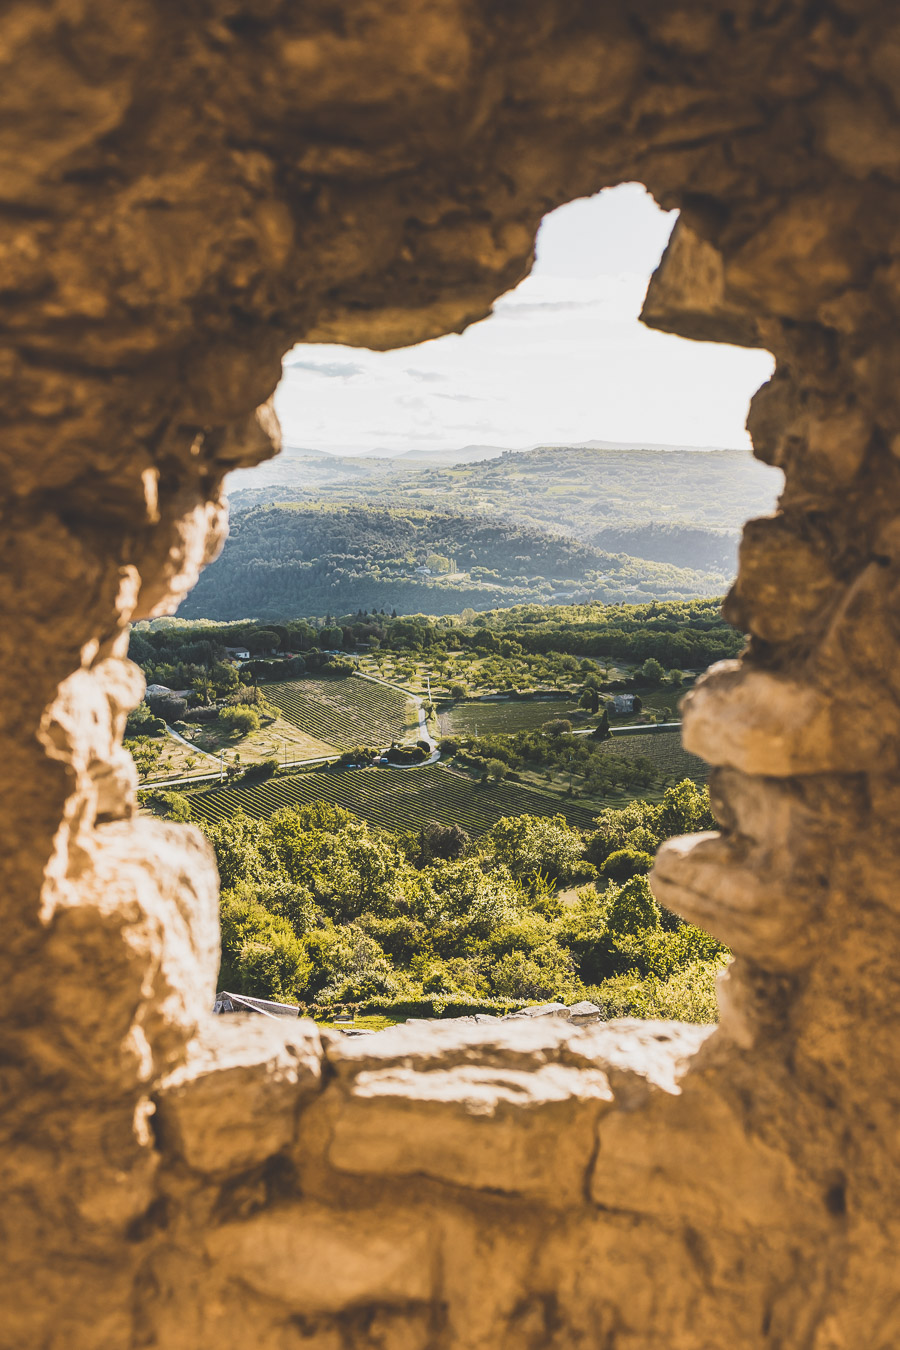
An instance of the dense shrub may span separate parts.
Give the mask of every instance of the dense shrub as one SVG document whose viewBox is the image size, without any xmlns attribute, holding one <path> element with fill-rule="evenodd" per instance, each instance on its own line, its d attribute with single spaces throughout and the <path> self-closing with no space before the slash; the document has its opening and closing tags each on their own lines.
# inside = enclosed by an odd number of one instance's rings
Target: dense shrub
<svg viewBox="0 0 900 1350">
<path fill-rule="evenodd" d="M 165 695 L 167 696 L 151 696 L 146 700 L 147 704 L 154 716 L 163 719 L 168 725 L 184 719 L 188 706 L 186 698 Z"/>
<path fill-rule="evenodd" d="M 219 708 L 212 706 L 200 706 L 189 709 L 185 716 L 185 720 L 190 723 L 207 724 L 217 720 L 219 716 Z"/>
<path fill-rule="evenodd" d="M 177 791 L 169 790 L 143 794 L 143 802 L 150 807 L 155 814 L 176 822 L 185 822 L 192 819 L 192 812 L 189 798 Z"/>
<path fill-rule="evenodd" d="M 265 781 L 276 773 L 279 766 L 276 758 L 268 758 L 252 764 L 243 771 L 242 780 L 249 783 Z"/>
<path fill-rule="evenodd" d="M 428 757 L 428 750 L 422 748 L 422 743 L 414 746 L 392 746 L 387 752 L 387 757 L 390 763 L 401 765 L 415 764 L 420 763 Z"/>
<path fill-rule="evenodd" d="M 125 736 L 131 738 L 139 736 L 154 737 L 164 735 L 166 731 L 166 723 L 163 718 L 154 714 L 146 701 L 142 701 L 138 706 L 129 713 L 126 721 Z"/>
<path fill-rule="evenodd" d="M 230 733 L 240 736 L 245 736 L 259 729 L 260 725 L 260 716 L 256 708 L 241 706 L 225 706 L 219 710 L 219 721 Z"/>
<path fill-rule="evenodd" d="M 618 882 L 626 881 L 633 877 L 646 874 L 651 868 L 653 861 L 652 857 L 647 853 L 635 848 L 630 847 L 617 850 L 608 855 L 599 870 L 602 876 Z"/>
</svg>

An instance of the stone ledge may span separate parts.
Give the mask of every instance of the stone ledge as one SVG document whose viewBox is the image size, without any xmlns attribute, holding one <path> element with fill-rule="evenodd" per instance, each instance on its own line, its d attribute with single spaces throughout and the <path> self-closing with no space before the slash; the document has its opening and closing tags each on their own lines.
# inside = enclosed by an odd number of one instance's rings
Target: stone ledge
<svg viewBox="0 0 900 1350">
<path fill-rule="evenodd" d="M 509 1068 L 536 1069 L 552 1061 L 605 1069 L 609 1066 L 667 1091 L 674 1090 L 678 1067 L 688 1060 L 714 1030 L 712 1026 L 625 1018 L 581 1027 L 558 1018 L 499 1020 L 490 1023 L 459 1025 L 457 1021 L 404 1024 L 367 1038 L 346 1038 L 327 1029 L 321 1033 L 325 1057 L 339 1080 L 348 1081 L 364 1070 L 373 1070 L 395 1065 L 425 1071 L 439 1066 L 445 1068 L 471 1063 L 492 1064 Z"/>
<path fill-rule="evenodd" d="M 678 1094 L 680 1076 L 713 1028 L 631 1021 L 579 1028 L 552 1018 L 472 1027 L 405 1026 L 365 1040 L 326 1039 L 326 1055 L 337 1079 L 321 1101 L 328 1131 L 327 1160 L 338 1172 L 399 1177 L 417 1175 L 471 1189 L 527 1196 L 553 1206 L 573 1204 L 582 1194 L 597 1144 L 598 1121 L 617 1105 L 630 1112 L 657 1093 Z"/>
</svg>

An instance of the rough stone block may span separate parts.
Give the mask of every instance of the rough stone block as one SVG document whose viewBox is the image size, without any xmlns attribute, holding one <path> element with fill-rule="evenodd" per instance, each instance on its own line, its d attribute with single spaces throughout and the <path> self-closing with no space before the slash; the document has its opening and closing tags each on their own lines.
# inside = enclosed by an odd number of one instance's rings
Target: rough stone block
<svg viewBox="0 0 900 1350">
<path fill-rule="evenodd" d="M 217 1173 L 254 1166 L 288 1146 L 294 1138 L 299 1105 L 319 1090 L 321 1075 L 321 1046 L 315 1024 L 309 1020 L 279 1021 L 259 1016 L 209 1017 L 189 1046 L 188 1061 L 161 1083 L 155 1096 L 163 1147 L 173 1149 L 191 1167 L 200 1172 Z"/>
<path fill-rule="evenodd" d="M 341 1212 L 326 1206 L 305 1202 L 287 1210 L 263 1212 L 242 1223 L 227 1223 L 206 1234 L 205 1250 L 219 1268 L 256 1291 L 306 1315 L 339 1311 L 368 1303 L 390 1307 L 429 1300 L 435 1282 L 435 1234 L 425 1214 L 407 1211 L 400 1205 L 386 1204 L 377 1208 Z"/>
<path fill-rule="evenodd" d="M 537 1019 L 548 1017 L 557 1017 L 564 1021 L 569 1019 L 569 1010 L 565 1004 L 556 1002 L 551 1002 L 539 1005 L 533 1005 L 522 1009 L 522 1014 L 527 1017 Z"/>
<path fill-rule="evenodd" d="M 387 1032 L 362 1047 L 328 1044 L 327 1054 L 337 1073 L 340 1091 L 330 1089 L 324 1100 L 330 1129 L 329 1162 L 340 1171 L 399 1176 L 421 1175 L 471 1189 L 530 1195 L 556 1205 L 579 1194 L 595 1140 L 597 1116 L 613 1099 L 603 1068 L 581 1056 L 563 1063 L 563 1047 L 575 1029 L 556 1019 L 454 1028 L 438 1022 L 428 1028 L 408 1027 Z"/>
<path fill-rule="evenodd" d="M 561 1043 L 558 1052 L 564 1062 L 591 1065 L 603 1070 L 614 1092 L 616 1110 L 633 1111 L 657 1094 L 678 1095 L 682 1080 L 716 1029 L 712 1026 L 645 1019 L 616 1019 L 598 1023 L 573 1032 Z"/>
<path fill-rule="evenodd" d="M 610 1210 L 656 1217 L 667 1224 L 687 1219 L 692 1225 L 730 1230 L 764 1231 L 798 1185 L 791 1162 L 746 1130 L 736 1106 L 694 1082 L 688 1091 L 664 1102 L 658 1098 L 637 1114 L 612 1113 L 601 1123 L 600 1144 L 589 1189 L 594 1202 Z M 689 1194 L 684 1189 L 685 1166 L 691 1178 Z"/>
<path fill-rule="evenodd" d="M 893 697 L 870 685 L 871 701 L 863 704 L 848 695 L 833 697 L 819 687 L 814 671 L 791 673 L 751 668 L 733 660 L 717 663 L 685 697 L 682 706 L 684 747 L 714 765 L 730 765 L 749 775 L 780 777 L 830 773 L 864 773 L 876 763 L 883 772 L 894 772 L 900 765 L 900 742 L 897 735 L 900 725 Z"/>
<path fill-rule="evenodd" d="M 641 312 L 641 320 L 649 327 L 704 341 L 722 342 L 753 347 L 760 345 L 759 332 L 751 311 L 730 301 L 726 295 L 724 266 L 722 256 L 712 244 L 702 238 L 681 218 L 677 222 L 659 265 L 652 277 Z"/>
<path fill-rule="evenodd" d="M 335 1105 L 328 1159 L 341 1171 L 394 1176 L 422 1175 L 467 1188 L 530 1195 L 554 1204 L 570 1203 L 579 1195 L 594 1145 L 598 1107 L 613 1100 L 606 1077 L 597 1070 L 551 1064 L 528 1070 L 472 1065 L 424 1071 L 398 1067 L 358 1075 L 348 1100 Z"/>
</svg>

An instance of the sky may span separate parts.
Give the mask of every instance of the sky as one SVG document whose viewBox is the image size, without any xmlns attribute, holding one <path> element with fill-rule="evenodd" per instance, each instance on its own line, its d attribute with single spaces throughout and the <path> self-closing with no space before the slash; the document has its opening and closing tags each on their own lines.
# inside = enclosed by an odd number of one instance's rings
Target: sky
<svg viewBox="0 0 900 1350">
<path fill-rule="evenodd" d="M 545 217 L 537 237 L 535 265 L 529 277 L 496 301 L 492 315 L 457 334 L 386 353 L 333 345 L 300 344 L 287 354 L 275 399 L 286 445 L 343 453 L 448 450 L 472 444 L 517 448 L 592 440 L 741 448 L 750 445 L 744 426 L 750 396 L 770 375 L 773 363 L 769 353 L 715 344 L 699 343 L 649 330 L 637 321 L 643 298 L 677 216 L 660 210 L 641 184 L 628 184 L 567 204 Z"/>
</svg>

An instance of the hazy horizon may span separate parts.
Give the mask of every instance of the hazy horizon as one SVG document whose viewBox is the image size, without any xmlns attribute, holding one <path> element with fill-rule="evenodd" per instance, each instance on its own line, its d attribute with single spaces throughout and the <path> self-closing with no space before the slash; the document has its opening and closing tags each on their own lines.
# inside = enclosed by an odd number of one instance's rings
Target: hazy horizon
<svg viewBox="0 0 900 1350">
<path fill-rule="evenodd" d="M 284 439 L 283 450 L 325 455 L 336 458 L 414 458 L 418 456 L 451 456 L 455 453 L 480 450 L 509 453 L 524 453 L 544 448 L 579 449 L 650 450 L 664 452 L 714 453 L 720 451 L 751 452 L 748 445 L 691 445 L 667 443 L 602 441 L 598 438 L 592 438 L 588 441 L 578 443 L 560 440 L 545 440 L 526 445 L 503 445 L 472 442 L 462 445 L 439 449 L 432 447 L 421 450 L 392 451 L 389 447 L 376 447 L 359 451 L 351 447 L 328 447 L 294 444 Z"/>
</svg>

